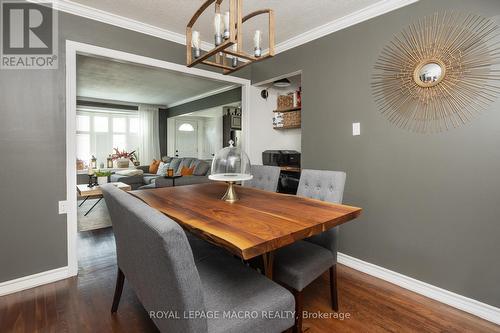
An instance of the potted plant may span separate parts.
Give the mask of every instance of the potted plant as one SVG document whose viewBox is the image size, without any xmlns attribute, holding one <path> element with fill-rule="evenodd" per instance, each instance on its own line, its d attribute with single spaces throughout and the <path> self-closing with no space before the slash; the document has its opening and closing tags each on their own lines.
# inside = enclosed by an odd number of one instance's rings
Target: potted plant
<svg viewBox="0 0 500 333">
<path fill-rule="evenodd" d="M 120 152 L 118 148 L 114 148 L 115 153 L 112 156 L 113 161 L 116 161 L 116 164 L 118 168 L 128 168 L 131 161 L 134 162 L 135 151 L 129 152 L 125 151 L 125 150 L 121 151 Z"/>
<path fill-rule="evenodd" d="M 97 177 L 97 181 L 98 185 L 102 185 L 108 183 L 108 178 L 111 174 L 111 172 L 107 171 L 101 171 L 99 170 L 95 172 L 95 176 Z"/>
<path fill-rule="evenodd" d="M 131 161 L 133 162 L 134 166 L 138 167 L 139 165 L 140 167 L 140 164 L 137 151 L 133 152 Z"/>
</svg>

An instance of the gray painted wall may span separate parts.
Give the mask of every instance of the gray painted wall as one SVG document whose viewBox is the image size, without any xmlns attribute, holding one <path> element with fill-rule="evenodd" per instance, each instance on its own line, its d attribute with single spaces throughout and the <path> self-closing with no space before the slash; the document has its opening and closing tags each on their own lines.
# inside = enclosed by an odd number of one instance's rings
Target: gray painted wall
<svg viewBox="0 0 500 333">
<path fill-rule="evenodd" d="M 192 112 L 208 109 L 214 107 L 232 103 L 241 101 L 242 92 L 241 91 L 241 87 L 237 87 L 237 88 L 217 94 L 193 101 L 186 103 L 173 107 L 167 109 L 168 115 L 169 118 Z"/>
<path fill-rule="evenodd" d="M 64 13 L 59 13 L 59 70 L 0 70 L 0 155 L 2 159 L 0 201 L 0 282 L 48 270 L 66 266 L 67 259 L 66 215 L 58 215 L 58 201 L 66 199 L 65 135 L 65 43 L 67 39 L 96 45 L 177 63 L 185 64 L 185 49 L 182 45 Z M 250 68 L 237 74 L 248 77 Z"/>
<path fill-rule="evenodd" d="M 301 69 L 303 94 L 302 135 L 302 155 L 304 168 L 343 170 L 348 173 L 344 199 L 346 203 L 364 207 L 362 218 L 341 227 L 340 251 L 349 255 L 495 306 L 500 307 L 500 266 L 499 262 L 500 244 L 500 100 L 477 119 L 462 128 L 435 135 L 417 135 L 397 128 L 380 115 L 371 94 L 370 84 L 373 65 L 384 45 L 397 33 L 417 18 L 431 14 L 440 9 L 451 9 L 491 16 L 500 15 L 500 2 L 496 0 L 423 0 L 413 5 L 341 31 L 278 55 L 274 59 L 253 65 L 252 80 L 256 82 Z M 361 122 L 361 136 L 352 137 L 351 122 Z"/>
<path fill-rule="evenodd" d="M 498 262 L 500 226 L 500 178 L 498 174 L 500 159 L 500 101 L 496 103 L 478 119 L 462 128 L 436 135 L 417 135 L 395 128 L 379 114 L 371 96 L 369 84 L 372 66 L 383 46 L 398 32 L 416 18 L 432 13 L 438 9 L 458 9 L 488 15 L 500 15 L 498 0 L 423 0 L 416 4 L 336 33 L 279 55 L 275 58 L 252 66 L 252 77 L 255 82 L 299 69 L 303 69 L 303 165 L 309 168 L 344 170 L 348 172 L 345 202 L 361 206 L 366 210 L 359 220 L 342 227 L 340 251 L 495 306 L 500 306 L 500 266 Z M 66 265 L 66 217 L 57 213 L 57 200 L 65 200 L 65 109 L 64 40 L 69 39 L 180 63 L 184 63 L 184 48 L 180 45 L 89 20 L 60 13 L 60 70 L 0 71 L 0 155 L 2 159 L 0 201 L 0 282 Z M 351 137 L 351 124 L 360 120 L 363 134 L 359 137 Z"/>
</svg>

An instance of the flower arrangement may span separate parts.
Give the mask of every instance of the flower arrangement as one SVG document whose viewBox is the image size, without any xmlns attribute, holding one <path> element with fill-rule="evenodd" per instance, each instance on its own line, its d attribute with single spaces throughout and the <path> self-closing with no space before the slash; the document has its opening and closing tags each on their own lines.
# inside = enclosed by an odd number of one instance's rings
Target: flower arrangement
<svg viewBox="0 0 500 333">
<path fill-rule="evenodd" d="M 123 159 L 127 159 L 133 162 L 136 158 L 135 151 L 130 152 L 124 151 L 126 150 L 121 151 L 120 152 L 118 148 L 113 148 L 115 152 L 112 156 L 113 161 L 114 160 Z"/>
</svg>

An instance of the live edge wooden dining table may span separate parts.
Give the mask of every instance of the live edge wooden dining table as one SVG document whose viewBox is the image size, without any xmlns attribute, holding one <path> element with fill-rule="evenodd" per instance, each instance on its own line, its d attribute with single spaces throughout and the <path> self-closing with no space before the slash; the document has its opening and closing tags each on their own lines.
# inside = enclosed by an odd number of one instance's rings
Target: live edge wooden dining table
<svg viewBox="0 0 500 333">
<path fill-rule="evenodd" d="M 196 235 L 246 260 L 262 256 L 266 276 L 272 279 L 273 265 L 273 252 L 280 248 L 339 225 L 354 219 L 361 214 L 361 208 L 338 204 L 329 203 L 317 200 L 290 195 L 269 192 L 247 187 L 240 186 L 236 187 L 240 200 L 233 203 L 220 200 L 227 187 L 224 183 L 207 183 L 202 184 L 131 191 L 130 194 L 140 199 L 150 206 L 158 210 L 174 220 L 187 230 Z"/>
</svg>

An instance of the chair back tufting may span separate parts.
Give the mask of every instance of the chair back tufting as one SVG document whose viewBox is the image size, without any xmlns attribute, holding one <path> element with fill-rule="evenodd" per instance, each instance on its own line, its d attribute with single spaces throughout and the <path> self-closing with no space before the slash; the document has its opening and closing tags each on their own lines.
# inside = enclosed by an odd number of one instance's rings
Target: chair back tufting
<svg viewBox="0 0 500 333">
<path fill-rule="evenodd" d="M 334 203 L 342 203 L 344 189 L 346 178 L 346 173 L 338 171 L 328 171 L 320 170 L 302 169 L 301 176 L 297 192 L 298 196 L 306 197 Z M 336 263 L 338 247 L 338 227 L 334 227 L 317 235 L 307 238 L 306 240 L 321 246 L 331 251 L 334 257 L 334 263 Z"/>
<path fill-rule="evenodd" d="M 251 180 L 243 182 L 243 186 L 246 186 L 263 190 L 272 192 L 276 192 L 277 190 L 281 169 L 275 166 L 253 165 L 251 167 L 251 174 L 254 176 Z"/>
<path fill-rule="evenodd" d="M 298 196 L 306 197 L 334 203 L 342 203 L 344 189 L 346 178 L 346 172 L 303 169 L 301 175 L 297 192 Z"/>
</svg>

